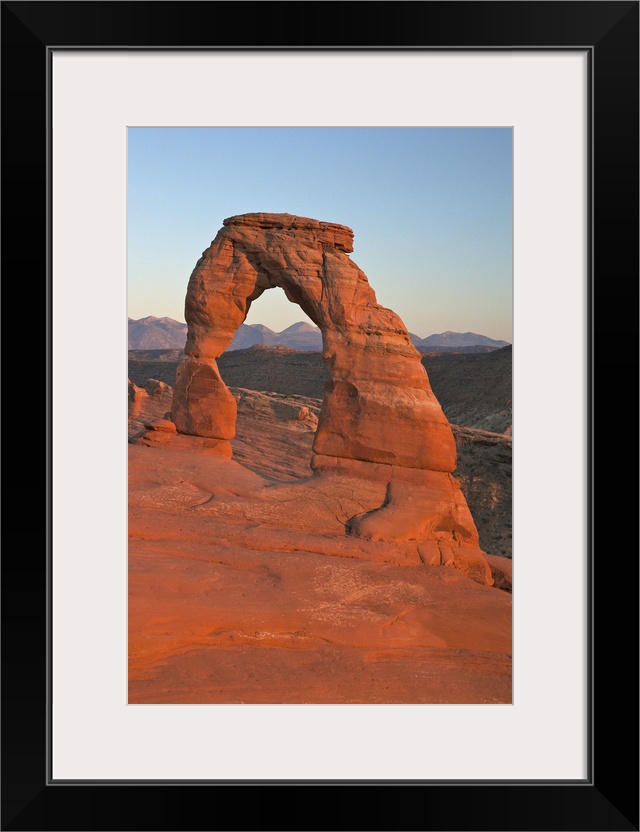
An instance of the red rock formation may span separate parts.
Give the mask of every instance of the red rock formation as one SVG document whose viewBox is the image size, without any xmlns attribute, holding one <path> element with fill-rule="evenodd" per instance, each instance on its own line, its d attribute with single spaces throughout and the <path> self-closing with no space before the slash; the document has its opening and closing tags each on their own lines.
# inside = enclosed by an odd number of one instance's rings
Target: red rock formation
<svg viewBox="0 0 640 832">
<path fill-rule="evenodd" d="M 183 435 L 152 449 L 137 443 L 129 446 L 129 703 L 476 703 L 511 703 L 511 595 L 460 571 L 461 560 L 472 548 L 447 548 L 442 541 L 407 542 L 370 540 L 345 536 L 342 520 L 365 506 L 380 505 L 385 496 L 385 483 L 337 474 L 301 479 L 302 469 L 285 484 L 280 467 L 291 455 L 298 463 L 310 435 L 297 421 L 294 405 L 288 418 L 274 408 L 269 419 L 242 396 L 239 400 L 239 434 L 250 438 L 263 430 L 272 456 L 261 441 L 246 445 L 243 464 L 195 449 L 191 442 L 216 442 Z M 501 574 L 511 562 L 497 557 Z M 458 552 L 458 565 L 449 559 Z"/>
<path fill-rule="evenodd" d="M 188 285 L 185 307 L 188 334 L 184 360 L 178 369 L 171 416 L 179 433 L 217 439 L 228 456 L 228 441 L 235 436 L 236 401 L 220 377 L 216 361 L 229 345 L 252 304 L 267 288 L 281 287 L 290 301 L 298 304 L 323 332 L 323 355 L 330 371 L 314 443 L 316 476 L 343 475 L 377 479 L 388 484 L 384 503 L 348 521 L 350 534 L 370 540 L 437 541 L 441 563 L 452 563 L 484 584 L 493 582 L 479 548 L 476 528 L 458 484 L 451 474 L 456 466 L 455 438 L 430 385 L 426 371 L 402 321 L 395 313 L 379 304 L 366 276 L 348 256 L 353 249 L 353 232 L 345 226 L 290 215 L 257 213 L 230 217 L 196 265 Z M 467 549 L 456 557 L 449 550 Z"/>
<path fill-rule="evenodd" d="M 180 367 L 176 388 L 177 407 L 173 416 L 180 432 L 229 440 L 234 434 L 235 411 L 232 400 L 219 376 L 215 362 L 229 344 L 253 301 L 267 289 L 277 285 L 317 323 L 323 333 L 324 359 L 329 363 L 331 374 L 315 445 L 316 453 L 449 472 L 455 469 L 455 444 L 447 421 L 433 393 L 420 359 L 399 316 L 379 305 L 365 275 L 347 255 L 352 249 L 353 232 L 346 227 L 283 214 L 250 214 L 229 218 L 197 264 L 189 282 L 185 311 L 188 328 L 186 359 Z"/>
</svg>

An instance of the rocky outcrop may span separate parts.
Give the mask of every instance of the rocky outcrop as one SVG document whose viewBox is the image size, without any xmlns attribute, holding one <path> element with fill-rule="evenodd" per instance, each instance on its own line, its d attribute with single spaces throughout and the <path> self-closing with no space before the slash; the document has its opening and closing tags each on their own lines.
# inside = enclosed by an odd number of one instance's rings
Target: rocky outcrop
<svg viewBox="0 0 640 832">
<path fill-rule="evenodd" d="M 252 304 L 266 289 L 281 287 L 290 301 L 297 303 L 322 332 L 324 360 L 330 370 L 313 446 L 315 475 L 372 478 L 386 486 L 384 502 L 350 519 L 345 528 L 353 536 L 372 540 L 437 541 L 440 550 L 466 548 L 465 563 L 471 559 L 477 566 L 464 568 L 482 583 L 491 583 L 482 560 L 476 528 L 458 484 L 451 473 L 456 467 L 456 445 L 448 422 L 433 392 L 420 356 L 399 316 L 379 304 L 366 276 L 348 256 L 353 249 L 353 232 L 348 227 L 287 214 L 247 214 L 229 218 L 196 265 L 188 285 L 185 308 L 188 330 L 185 357 L 178 368 L 171 416 L 180 434 L 215 439 L 227 455 L 226 443 L 235 436 L 237 403 L 220 376 L 216 360 L 225 351 Z M 448 551 L 440 559 L 451 561 Z"/>
<path fill-rule="evenodd" d="M 139 413 L 141 400 L 145 391 L 134 383 L 128 377 L 128 411 L 130 416 Z"/>
<path fill-rule="evenodd" d="M 173 390 L 171 386 L 157 379 L 150 378 L 145 380 L 142 388 L 128 379 L 128 433 L 131 442 L 142 433 L 152 431 L 175 434 L 176 430 L 175 424 L 169 420 L 170 411 L 172 406 Z"/>
</svg>

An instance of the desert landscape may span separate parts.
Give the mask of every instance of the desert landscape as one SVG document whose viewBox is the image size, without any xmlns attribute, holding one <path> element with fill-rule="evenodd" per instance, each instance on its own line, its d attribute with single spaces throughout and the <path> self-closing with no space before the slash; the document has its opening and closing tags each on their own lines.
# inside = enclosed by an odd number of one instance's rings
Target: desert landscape
<svg viewBox="0 0 640 832">
<path fill-rule="evenodd" d="M 354 234 L 347 227 L 284 214 L 247 214 L 229 218 L 195 267 L 187 289 L 186 326 L 178 324 L 177 339 L 148 349 L 150 327 L 160 320 L 168 336 L 175 333 L 170 319 L 146 319 L 129 354 L 129 703 L 346 703 L 485 704 L 511 702 L 511 347 L 445 335 L 440 344 L 409 334 L 398 316 L 378 303 L 365 275 L 350 258 Z M 243 324 L 250 305 L 271 288 L 280 289 L 314 321 L 271 336 Z"/>
</svg>

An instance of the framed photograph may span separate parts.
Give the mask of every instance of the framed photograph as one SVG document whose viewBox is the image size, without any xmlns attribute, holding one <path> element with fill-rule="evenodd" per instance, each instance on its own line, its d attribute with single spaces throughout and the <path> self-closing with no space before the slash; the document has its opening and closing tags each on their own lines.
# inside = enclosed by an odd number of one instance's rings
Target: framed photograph
<svg viewBox="0 0 640 832">
<path fill-rule="evenodd" d="M 638 276 L 638 2 L 198 3 L 4 3 L 2 7 L 5 82 L 3 86 L 5 279 L 29 262 L 38 282 L 46 368 L 46 526 L 41 547 L 24 546 L 20 557 L 3 557 L 5 611 L 2 829 L 344 828 L 348 810 L 362 829 L 638 829 L 637 654 L 637 544 L 628 531 L 624 468 L 626 440 L 613 444 L 615 403 L 610 369 L 634 348 L 627 333 L 636 331 Z M 203 702 L 148 696 L 136 704 L 127 689 L 127 466 L 123 387 L 128 271 L 128 177 L 133 169 L 131 131 L 148 129 L 475 129 L 511 131 L 513 151 L 514 535 L 513 678 L 512 700 L 338 702 Z M 150 244 L 172 230 L 150 227 Z M 624 764 L 618 752 L 621 738 L 632 753 Z M 211 240 L 226 217 L 211 217 Z M 596 426 L 608 438 L 595 447 Z M 247 788 L 257 800 L 237 802 Z"/>
</svg>

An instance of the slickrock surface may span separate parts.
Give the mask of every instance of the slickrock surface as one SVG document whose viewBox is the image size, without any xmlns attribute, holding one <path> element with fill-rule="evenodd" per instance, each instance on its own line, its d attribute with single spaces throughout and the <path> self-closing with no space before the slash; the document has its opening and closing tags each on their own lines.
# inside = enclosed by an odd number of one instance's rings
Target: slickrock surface
<svg viewBox="0 0 640 832">
<path fill-rule="evenodd" d="M 261 476 L 235 461 L 169 445 L 162 449 L 130 444 L 129 577 L 129 703 L 506 703 L 511 701 L 511 595 L 498 588 L 482 585 L 456 569 L 424 565 L 414 542 L 369 541 L 350 537 L 345 528 L 348 517 L 382 498 L 380 484 L 345 477 L 283 483 Z"/>
<path fill-rule="evenodd" d="M 456 569 L 425 565 L 429 552 L 413 543 L 366 541 L 347 535 L 346 518 L 383 497 L 381 484 L 346 477 L 308 488 L 313 428 L 298 417 L 305 408 L 317 415 L 319 401 L 299 396 L 270 395 L 232 387 L 238 408 L 237 436 L 231 441 L 235 460 L 225 460 L 197 445 L 177 447 L 176 441 L 215 442 L 194 437 L 175 437 L 163 446 L 130 445 L 129 580 L 130 702 L 245 703 L 490 703 L 511 701 L 511 595 L 500 588 L 510 589 L 511 560 L 487 555 L 495 585 L 483 586 Z M 150 425 L 150 397 L 141 408 L 140 419 Z"/>
</svg>

